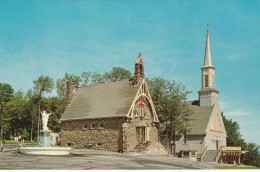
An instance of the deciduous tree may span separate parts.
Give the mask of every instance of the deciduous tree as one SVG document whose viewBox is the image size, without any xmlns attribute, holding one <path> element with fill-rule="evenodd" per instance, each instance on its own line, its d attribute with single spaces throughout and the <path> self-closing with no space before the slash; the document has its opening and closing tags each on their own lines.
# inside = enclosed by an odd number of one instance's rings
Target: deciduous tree
<svg viewBox="0 0 260 172">
<path fill-rule="evenodd" d="M 80 84 L 82 80 L 79 76 L 72 74 L 65 73 L 64 78 L 57 79 L 56 82 L 57 93 L 59 98 L 63 100 L 65 99 L 66 91 L 66 85 L 68 82 L 72 82 L 74 85 L 74 87 L 79 87 Z"/>
<path fill-rule="evenodd" d="M 188 92 L 182 84 L 178 84 L 174 81 L 170 82 L 171 81 L 161 78 L 153 78 L 148 81 L 149 87 L 151 92 L 154 103 L 160 122 L 163 123 L 165 127 L 163 128 L 162 133 L 165 133 L 168 139 L 170 145 L 171 141 L 175 142 L 176 138 L 176 135 L 180 135 L 187 131 L 189 131 L 190 127 L 190 116 L 192 112 L 191 108 L 190 108 L 186 102 Z M 174 153 L 175 155 L 175 148 Z"/>
<path fill-rule="evenodd" d="M 40 133 L 41 120 L 40 116 L 41 112 L 41 104 L 40 106 L 42 95 L 45 93 L 51 93 L 54 87 L 54 83 L 53 79 L 48 76 L 45 76 L 41 75 L 38 79 L 33 81 L 34 85 L 34 90 L 35 92 L 38 96 L 38 111 L 39 109 L 38 114 L 38 132 L 37 137 L 38 139 L 40 134 L 39 131 Z"/>
<path fill-rule="evenodd" d="M 131 73 L 130 71 L 120 67 L 113 67 L 111 71 L 109 72 L 107 72 L 103 75 L 105 82 L 113 82 L 129 79 L 131 78 Z"/>
</svg>

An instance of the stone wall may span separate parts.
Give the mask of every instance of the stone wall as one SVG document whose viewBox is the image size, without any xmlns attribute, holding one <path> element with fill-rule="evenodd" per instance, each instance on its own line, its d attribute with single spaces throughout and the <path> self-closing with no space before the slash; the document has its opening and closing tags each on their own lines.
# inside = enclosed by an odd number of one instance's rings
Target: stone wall
<svg viewBox="0 0 260 172">
<path fill-rule="evenodd" d="M 67 82 L 66 85 L 66 107 L 69 107 L 73 99 L 74 94 L 73 89 L 74 91 L 74 86 L 72 82 Z"/>
<path fill-rule="evenodd" d="M 153 123 L 152 111 L 146 100 L 143 100 L 144 106 L 142 110 L 142 117 L 140 110 L 140 100 L 136 102 L 135 110 L 135 114 L 132 119 L 120 118 L 89 119 L 84 120 L 62 121 L 61 126 L 61 146 L 69 146 L 80 149 L 84 148 L 95 149 L 100 149 L 119 152 L 127 152 L 136 151 L 135 149 L 138 144 L 144 144 L 144 140 L 147 142 L 154 143 L 158 142 L 158 128 L 154 122 Z M 145 133 L 149 133 L 145 140 L 142 133 L 145 128 Z M 100 128 L 101 122 L 104 126 L 104 128 Z M 91 127 L 94 123 L 95 127 Z M 142 126 L 138 125 L 142 124 Z"/>
<path fill-rule="evenodd" d="M 83 149 L 81 148 L 99 149 L 113 151 L 117 152 L 118 151 L 122 151 L 123 147 L 123 135 L 122 128 L 123 118 L 109 118 L 105 119 L 92 119 L 82 120 L 66 121 L 62 121 L 61 126 L 61 146 L 70 146 L 76 148 Z M 100 128 L 101 122 L 104 127 Z M 92 126 L 94 123 L 95 127 Z"/>
<path fill-rule="evenodd" d="M 138 144 L 142 144 L 144 143 L 143 140 L 144 139 L 142 133 L 143 128 L 141 126 L 137 126 L 141 123 L 142 120 L 147 126 L 145 127 L 149 127 L 149 131 L 146 130 L 146 132 L 149 132 L 149 139 L 148 137 L 146 141 L 148 141 L 152 143 L 158 142 L 158 129 L 155 123 L 153 123 L 152 111 L 147 102 L 145 101 L 147 100 L 143 100 L 144 105 L 143 112 L 143 117 L 141 117 L 140 113 L 140 108 L 139 106 L 140 100 L 136 102 L 136 103 L 134 112 L 135 114 L 133 118 L 128 120 L 126 123 L 127 127 L 126 128 L 127 140 L 126 147 L 127 145 L 126 152 L 136 151 L 135 148 Z"/>
<path fill-rule="evenodd" d="M 135 85 L 138 84 L 138 83 L 140 79 L 140 78 L 144 77 L 144 68 L 142 59 L 142 55 L 140 51 L 138 58 L 136 60 L 135 64 L 135 68 L 134 77 L 135 83 L 134 83 Z"/>
</svg>

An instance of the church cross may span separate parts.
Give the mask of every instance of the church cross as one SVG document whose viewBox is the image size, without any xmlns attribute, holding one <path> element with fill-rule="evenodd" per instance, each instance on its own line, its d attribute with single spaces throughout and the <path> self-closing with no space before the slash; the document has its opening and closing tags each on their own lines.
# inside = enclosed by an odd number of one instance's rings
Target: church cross
<svg viewBox="0 0 260 172">
<path fill-rule="evenodd" d="M 141 98 L 141 103 L 139 103 L 139 105 L 141 108 L 141 118 L 142 116 L 142 109 L 144 106 L 143 101 L 142 103 L 142 99 Z"/>
</svg>

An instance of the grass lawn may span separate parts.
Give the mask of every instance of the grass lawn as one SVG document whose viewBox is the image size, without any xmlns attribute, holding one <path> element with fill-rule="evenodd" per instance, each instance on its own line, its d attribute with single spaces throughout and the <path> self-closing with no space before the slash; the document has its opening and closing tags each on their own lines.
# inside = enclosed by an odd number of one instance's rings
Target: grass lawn
<svg viewBox="0 0 260 172">
<path fill-rule="evenodd" d="M 253 166 L 218 166 L 215 168 L 220 169 L 259 169 L 257 167 Z"/>
</svg>

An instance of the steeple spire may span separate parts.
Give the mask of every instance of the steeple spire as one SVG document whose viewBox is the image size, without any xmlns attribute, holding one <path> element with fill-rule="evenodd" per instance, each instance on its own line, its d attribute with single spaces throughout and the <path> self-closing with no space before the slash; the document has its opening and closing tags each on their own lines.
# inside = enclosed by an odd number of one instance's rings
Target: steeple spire
<svg viewBox="0 0 260 172">
<path fill-rule="evenodd" d="M 198 91 L 199 95 L 200 106 L 210 106 L 216 103 L 217 100 L 218 102 L 218 92 L 215 88 L 215 69 L 212 64 L 211 52 L 210 48 L 209 33 L 208 25 L 207 23 L 207 27 L 206 44 L 205 49 L 204 64 L 202 68 L 201 67 L 202 75 L 202 88 Z"/>
<path fill-rule="evenodd" d="M 207 29 L 206 42 L 205 51 L 204 62 L 204 66 L 212 66 L 212 64 L 211 52 L 210 45 L 209 34 L 209 30 L 208 28 L 209 24 L 207 22 Z"/>
</svg>

